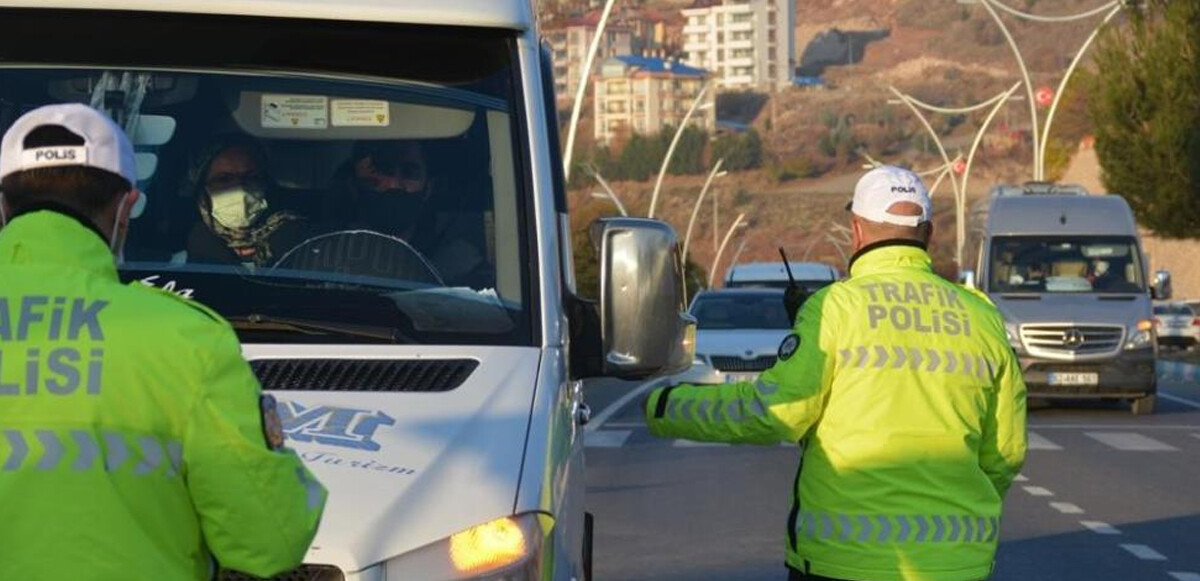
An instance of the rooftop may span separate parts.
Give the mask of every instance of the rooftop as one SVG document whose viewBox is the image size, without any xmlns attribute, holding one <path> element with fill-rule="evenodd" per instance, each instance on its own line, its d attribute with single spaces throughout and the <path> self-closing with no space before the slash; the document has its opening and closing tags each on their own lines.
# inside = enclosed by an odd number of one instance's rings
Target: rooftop
<svg viewBox="0 0 1200 581">
<path fill-rule="evenodd" d="M 687 77 L 706 77 L 709 73 L 703 69 L 692 67 L 681 63 L 658 58 L 627 55 L 613 57 L 613 59 L 621 62 L 628 66 L 637 69 L 637 73 L 646 73 L 654 75 L 665 75 Z"/>
</svg>

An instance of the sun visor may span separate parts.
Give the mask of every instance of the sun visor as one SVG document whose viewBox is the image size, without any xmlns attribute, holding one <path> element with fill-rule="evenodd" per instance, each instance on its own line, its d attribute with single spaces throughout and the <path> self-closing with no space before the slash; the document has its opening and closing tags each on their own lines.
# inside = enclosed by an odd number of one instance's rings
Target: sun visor
<svg viewBox="0 0 1200 581">
<path fill-rule="evenodd" d="M 438 139 L 459 136 L 468 130 L 475 118 L 474 111 L 447 107 L 367 99 L 242 91 L 232 117 L 243 131 L 258 138 L 269 139 L 342 140 L 382 139 Z"/>
</svg>

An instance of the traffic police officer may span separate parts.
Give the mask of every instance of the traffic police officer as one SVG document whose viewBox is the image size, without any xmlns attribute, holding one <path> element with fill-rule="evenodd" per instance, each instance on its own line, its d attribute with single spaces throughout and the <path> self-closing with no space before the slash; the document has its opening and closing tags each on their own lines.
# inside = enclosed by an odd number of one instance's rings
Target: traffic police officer
<svg viewBox="0 0 1200 581">
<path fill-rule="evenodd" d="M 988 578 L 994 561 L 1003 497 L 1023 463 L 1026 450 L 1024 383 L 999 313 L 987 300 L 935 275 L 926 248 L 931 232 L 931 201 L 918 176 L 896 167 L 879 167 L 866 174 L 857 184 L 851 205 L 855 251 L 848 279 L 818 291 L 802 305 L 793 332 L 780 346 L 778 362 L 755 382 L 713 387 L 682 385 L 658 389 L 646 401 L 647 421 L 654 435 L 705 441 L 770 444 L 782 441 L 799 442 L 804 447 L 788 524 L 788 565 L 793 580 L 830 579 L 861 581 L 973 581 Z"/>
<path fill-rule="evenodd" d="M 84 105 L 43 106 L 20 117 L 5 134 L 0 149 L 0 208 L 6 223 L 0 231 L 0 548 L 0 579 L 197 580 L 213 578 L 215 564 L 264 577 L 298 566 L 307 551 L 323 510 L 325 493 L 293 452 L 284 448 L 273 401 L 260 396 L 260 386 L 241 354 L 236 336 L 222 318 L 199 304 L 137 284 L 121 285 L 115 265 L 139 194 L 132 146 L 123 131 L 104 115 Z"/>
</svg>

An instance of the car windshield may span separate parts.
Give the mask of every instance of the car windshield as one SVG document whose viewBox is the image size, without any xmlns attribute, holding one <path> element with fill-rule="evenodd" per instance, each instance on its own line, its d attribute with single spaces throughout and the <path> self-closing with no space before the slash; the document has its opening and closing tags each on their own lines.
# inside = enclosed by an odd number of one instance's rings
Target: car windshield
<svg viewBox="0 0 1200 581">
<path fill-rule="evenodd" d="M 786 280 L 764 280 L 760 281 L 750 280 L 745 281 L 735 281 L 727 284 L 727 288 L 762 288 L 785 289 L 792 283 Z M 805 289 L 809 294 L 814 293 L 822 288 L 832 283 L 832 280 L 796 280 L 796 284 Z"/>
<path fill-rule="evenodd" d="M 727 294 L 715 293 L 698 296 L 692 305 L 691 314 L 697 318 L 699 330 L 760 329 L 784 330 L 791 327 L 780 293 L 765 293 Z"/>
<path fill-rule="evenodd" d="M 989 291 L 1004 293 L 1135 293 L 1145 292 L 1139 251 L 1135 240 L 1127 237 L 997 237 L 992 243 L 989 282 Z"/>
<path fill-rule="evenodd" d="M 138 38 L 155 50 L 123 51 L 115 43 L 60 48 L 36 55 L 13 34 L 0 41 L 0 125 L 6 127 L 27 110 L 50 103 L 79 102 L 104 110 L 133 137 L 146 207 L 136 210 L 120 273 L 124 279 L 171 290 L 207 304 L 233 320 L 246 341 L 361 341 L 361 335 L 313 331 L 323 323 L 383 327 L 389 340 L 420 343 L 529 344 L 532 325 L 524 230 L 526 204 L 514 144 L 519 121 L 513 87 L 513 38 L 500 32 L 441 32 L 429 27 L 294 24 L 269 28 L 252 20 L 162 16 L 159 29 L 132 28 L 129 17 L 114 13 L 83 24 L 66 17 L 52 26 L 106 29 L 115 37 Z M 51 26 L 35 12 L 14 15 L 32 29 Z M 434 49 L 445 50 L 435 64 L 412 57 Z M 21 62 L 45 62 L 52 56 L 62 61 L 58 66 L 26 66 Z M 348 42 L 360 48 L 351 52 L 322 48 Z M 199 57 L 188 48 L 204 45 L 214 49 Z"/>
<path fill-rule="evenodd" d="M 1189 306 L 1182 304 L 1175 304 L 1171 305 L 1158 305 L 1154 306 L 1154 315 L 1168 315 L 1193 316 L 1193 311 Z"/>
</svg>

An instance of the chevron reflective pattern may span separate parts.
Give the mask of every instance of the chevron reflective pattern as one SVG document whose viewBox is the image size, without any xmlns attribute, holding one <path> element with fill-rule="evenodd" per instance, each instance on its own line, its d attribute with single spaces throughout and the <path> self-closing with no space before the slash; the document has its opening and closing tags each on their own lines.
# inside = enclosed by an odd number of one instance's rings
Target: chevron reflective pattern
<svg viewBox="0 0 1200 581">
<path fill-rule="evenodd" d="M 975 353 L 893 345 L 861 345 L 854 348 L 846 348 L 839 350 L 839 369 L 855 368 L 860 369 L 907 369 L 932 373 L 960 374 L 984 379 L 994 374 L 995 366 L 989 359 Z"/>
<path fill-rule="evenodd" d="M 151 435 L 131 435 L 108 431 L 97 434 L 86 430 L 14 429 L 1 429 L 0 434 L 0 473 L 22 470 L 49 471 L 61 470 L 78 472 L 100 470 L 112 473 L 126 473 L 141 476 L 165 475 L 169 477 L 178 476 L 182 463 L 182 446 L 180 442 Z"/>
<path fill-rule="evenodd" d="M 879 515 L 861 514 L 853 515 L 806 511 L 801 511 L 798 516 L 795 531 L 797 536 L 814 540 L 862 543 L 992 543 L 999 537 L 999 518 L 968 515 Z"/>
</svg>

